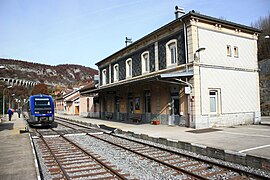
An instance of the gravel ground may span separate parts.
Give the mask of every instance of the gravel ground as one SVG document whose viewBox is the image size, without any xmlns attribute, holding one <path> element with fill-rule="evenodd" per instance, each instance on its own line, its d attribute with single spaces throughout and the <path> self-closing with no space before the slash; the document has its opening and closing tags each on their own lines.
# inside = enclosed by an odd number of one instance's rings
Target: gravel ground
<svg viewBox="0 0 270 180">
<path fill-rule="evenodd" d="M 173 179 L 187 179 L 187 176 L 180 173 L 177 176 L 177 171 L 168 168 L 158 163 L 142 157 L 130 152 L 114 146 L 104 142 L 98 140 L 89 136 L 73 136 L 68 138 L 73 141 L 74 141 L 84 148 L 89 152 L 93 152 L 98 155 L 105 159 L 113 165 L 117 167 L 117 169 L 122 170 L 121 173 L 126 174 L 130 174 L 129 179 Z"/>
<path fill-rule="evenodd" d="M 187 176 L 180 173 L 176 173 L 176 171 L 168 168 L 153 161 L 149 160 L 130 152 L 116 147 L 105 142 L 102 142 L 93 138 L 89 136 L 81 135 L 67 137 L 71 140 L 77 142 L 77 144 L 86 149 L 90 152 L 93 152 L 98 155 L 105 159 L 121 171 L 122 174 L 129 174 L 128 179 L 188 179 Z M 265 176 L 266 178 L 270 178 L 270 172 L 245 166 L 224 161 L 218 159 L 212 158 L 176 148 L 140 139 L 135 138 L 131 136 L 123 134 L 118 134 L 118 136 L 121 136 L 135 140 L 149 144 L 192 156 L 222 164 L 243 170 L 249 172 L 256 173 L 256 174 Z M 39 158 L 40 165 L 42 170 L 43 177 L 45 180 L 50 179 L 57 178 L 57 176 L 53 176 L 49 173 L 44 161 L 42 158 Z M 34 139 L 33 142 L 36 148 L 38 157 L 42 156 L 38 143 L 38 139 Z M 65 126 L 58 125 L 54 130 L 67 130 Z M 213 177 L 213 179 L 227 179 L 228 174 L 223 176 Z M 234 177 L 233 172 L 229 177 Z"/>
<path fill-rule="evenodd" d="M 149 144 L 159 147 L 167 149 L 184 154 L 190 155 L 198 158 L 203 159 L 221 164 L 235 168 L 246 171 L 247 172 L 251 172 L 260 175 L 267 177 L 265 178 L 270 178 L 270 173 L 269 171 L 265 171 L 263 170 L 237 164 L 213 158 L 212 158 L 198 154 L 184 150 L 168 146 L 157 143 L 136 138 L 133 137 L 128 135 L 122 134 L 117 134 L 117 136 L 123 137 L 138 141 Z"/>
</svg>

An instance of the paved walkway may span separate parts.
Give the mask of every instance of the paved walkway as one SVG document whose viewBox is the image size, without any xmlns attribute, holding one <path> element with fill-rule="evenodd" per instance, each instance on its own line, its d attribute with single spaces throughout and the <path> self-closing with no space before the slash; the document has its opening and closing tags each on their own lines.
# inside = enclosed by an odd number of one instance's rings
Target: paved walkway
<svg viewBox="0 0 270 180">
<path fill-rule="evenodd" d="M 226 150 L 253 155 L 265 158 L 270 159 L 270 118 L 264 120 L 264 125 L 246 125 L 230 127 L 221 127 L 213 129 L 202 131 L 204 130 L 197 130 L 190 128 L 175 126 L 162 125 L 140 124 L 131 124 L 119 122 L 103 120 L 86 118 L 75 116 L 61 115 L 57 114 L 57 116 L 78 121 L 88 122 L 94 124 L 102 124 L 119 129 L 125 131 L 129 131 L 134 132 L 140 134 L 146 134 L 153 137 L 160 137 L 168 139 L 181 141 L 184 142 L 188 142 L 193 144 L 216 148 Z"/>
<path fill-rule="evenodd" d="M 33 154 L 28 133 L 20 133 L 20 130 L 25 130 L 25 122 L 22 117 L 19 119 L 16 112 L 11 121 L 8 121 L 8 117 L 4 118 L 0 125 L 0 179 L 11 180 L 28 180 L 37 179 L 36 171 Z"/>
</svg>

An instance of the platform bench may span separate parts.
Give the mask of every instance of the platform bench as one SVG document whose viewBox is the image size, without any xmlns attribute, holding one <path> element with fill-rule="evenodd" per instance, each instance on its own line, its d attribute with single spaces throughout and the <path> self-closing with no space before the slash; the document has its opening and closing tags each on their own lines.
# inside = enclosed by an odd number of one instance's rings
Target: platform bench
<svg viewBox="0 0 270 180">
<path fill-rule="evenodd" d="M 134 114 L 133 117 L 130 118 L 130 120 L 132 120 L 134 122 L 138 123 L 142 121 L 142 115 L 138 114 Z"/>
<path fill-rule="evenodd" d="M 107 112 L 105 116 L 107 120 L 108 118 L 110 121 L 113 117 L 113 113 L 109 112 Z"/>
</svg>

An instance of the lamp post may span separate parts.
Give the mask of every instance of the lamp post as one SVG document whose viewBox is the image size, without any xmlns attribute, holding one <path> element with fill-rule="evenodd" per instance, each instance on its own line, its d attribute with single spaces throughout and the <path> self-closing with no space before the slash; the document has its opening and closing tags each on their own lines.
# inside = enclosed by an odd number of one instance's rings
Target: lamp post
<svg viewBox="0 0 270 180">
<path fill-rule="evenodd" d="M 13 105 L 11 106 L 11 99 L 14 95 L 15 97 L 15 94 L 13 94 L 9 96 L 9 108 L 13 108 Z M 12 103 L 13 104 L 13 101 Z"/>
<path fill-rule="evenodd" d="M 13 87 L 11 86 L 9 86 L 3 89 L 3 104 L 2 109 L 3 107 L 2 111 L 3 110 L 2 114 L 2 118 L 4 118 L 5 110 L 5 94 L 4 94 L 6 89 L 9 89 Z"/>
<path fill-rule="evenodd" d="M 194 56 L 194 61 L 199 61 L 200 59 L 200 52 L 205 50 L 207 48 L 202 47 L 200 48 L 199 48 L 195 51 Z M 198 57 L 197 55 L 198 53 Z"/>
</svg>

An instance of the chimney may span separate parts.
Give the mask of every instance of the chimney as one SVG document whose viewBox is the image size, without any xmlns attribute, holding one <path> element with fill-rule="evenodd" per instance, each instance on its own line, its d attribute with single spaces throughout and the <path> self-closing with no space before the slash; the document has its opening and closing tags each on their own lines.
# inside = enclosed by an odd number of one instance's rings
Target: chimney
<svg viewBox="0 0 270 180">
<path fill-rule="evenodd" d="M 175 18 L 177 19 L 184 15 L 185 13 L 184 9 L 180 7 L 176 6 L 175 7 Z"/>
</svg>

